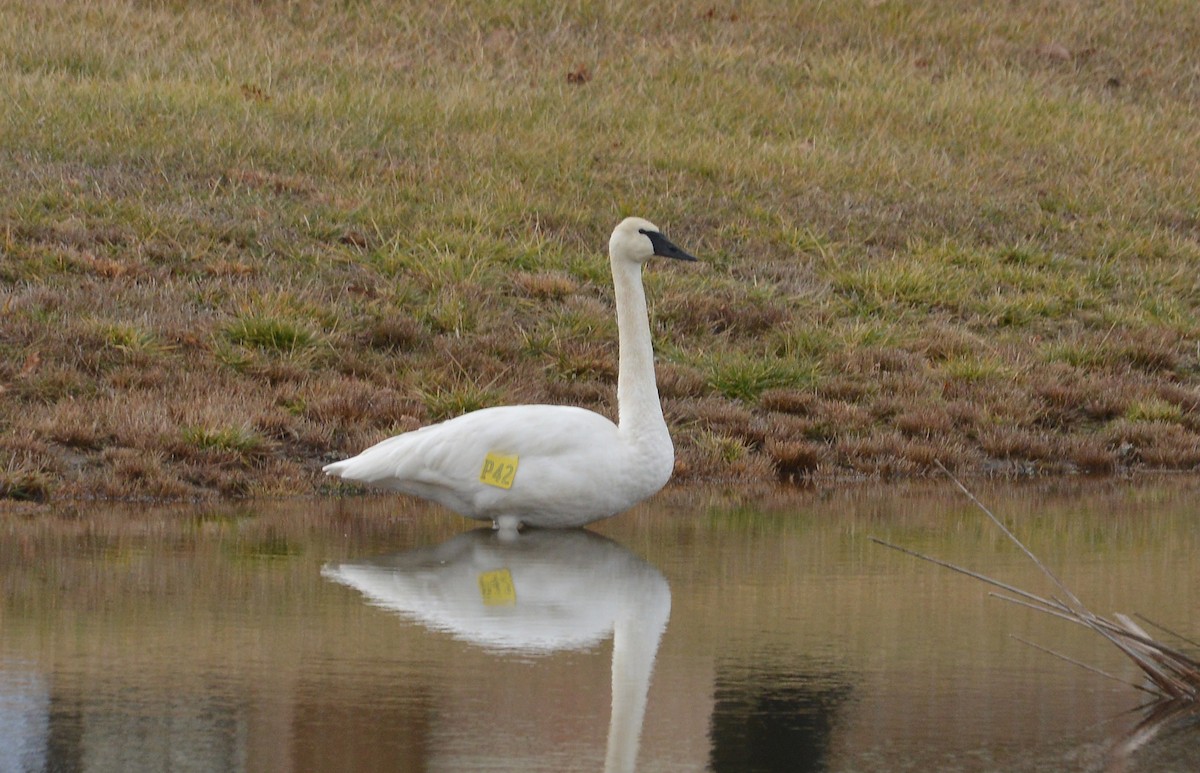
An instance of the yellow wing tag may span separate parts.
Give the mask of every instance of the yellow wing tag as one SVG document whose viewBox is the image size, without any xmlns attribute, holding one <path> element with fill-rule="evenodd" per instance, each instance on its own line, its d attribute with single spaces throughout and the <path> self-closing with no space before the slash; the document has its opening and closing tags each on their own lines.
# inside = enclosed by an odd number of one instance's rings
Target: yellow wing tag
<svg viewBox="0 0 1200 773">
<path fill-rule="evenodd" d="M 479 573 L 478 580 L 482 601 L 487 606 L 504 606 L 516 604 L 516 593 L 511 573 L 508 568 Z"/>
<path fill-rule="evenodd" d="M 479 479 L 482 483 L 504 489 L 510 489 L 514 482 L 518 464 L 518 455 L 505 455 L 494 452 L 488 452 L 484 460 Z"/>
</svg>

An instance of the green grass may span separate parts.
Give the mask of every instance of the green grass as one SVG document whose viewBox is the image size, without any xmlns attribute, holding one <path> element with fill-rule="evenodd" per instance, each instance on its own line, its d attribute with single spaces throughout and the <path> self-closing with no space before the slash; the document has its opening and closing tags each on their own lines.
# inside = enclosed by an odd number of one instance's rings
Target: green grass
<svg viewBox="0 0 1200 773">
<path fill-rule="evenodd" d="M 705 431 L 700 434 L 696 441 L 696 446 L 701 453 L 709 455 L 726 464 L 735 462 L 744 458 L 749 452 L 745 444 L 738 439 L 725 437 L 711 432 Z"/>
<path fill-rule="evenodd" d="M 1143 401 L 1137 401 L 1130 405 L 1125 414 L 1125 418 L 1133 422 L 1158 422 L 1179 423 L 1184 415 L 1184 410 L 1180 405 L 1174 404 L 1158 398 L 1150 398 Z"/>
<path fill-rule="evenodd" d="M 184 443 L 203 451 L 211 450 L 231 452 L 248 458 L 264 453 L 266 445 L 264 439 L 251 428 L 244 426 L 233 426 L 214 428 L 199 426 L 189 426 L 182 429 L 181 436 Z"/>
<path fill-rule="evenodd" d="M 501 404 L 500 395 L 490 388 L 468 383 L 447 387 L 437 387 L 419 392 L 431 418 L 436 421 L 444 420 L 469 412 Z"/>
<path fill-rule="evenodd" d="M 1040 471 L 1188 468 L 1200 448 L 1199 156 L 1200 65 L 1179 53 L 1200 49 L 1191 3 L 967 3 L 950 14 L 935 0 L 831 3 L 744 1 L 710 13 L 689 3 L 401 2 L 35 3 L 0 2 L 0 418 L 0 454 L 22 459 L 44 496 L 178 496 L 317 491 L 321 461 L 353 452 L 387 432 L 499 401 L 574 402 L 612 413 L 615 328 L 605 246 L 611 227 L 627 213 L 650 217 L 703 262 L 647 268 L 646 280 L 669 417 L 724 416 L 676 433 L 684 476 L 925 474 L 932 454 L 955 453 L 960 474 L 1006 465 Z M 179 440 L 196 427 L 238 427 L 264 439 L 250 468 L 228 469 L 225 451 Z M 713 438 L 734 438 L 743 450 L 730 459 Z M 79 415 L 99 428 L 80 446 Z M 1046 56 L 1052 42 L 1071 54 Z"/>
<path fill-rule="evenodd" d="M 1012 379 L 1012 373 L 1010 367 L 996 357 L 967 355 L 946 360 L 940 364 L 939 370 L 946 378 L 959 381 L 978 382 L 994 379 Z"/>
<path fill-rule="evenodd" d="M 106 346 L 113 348 L 131 358 L 153 358 L 169 352 L 171 347 L 158 340 L 157 336 L 153 332 L 135 324 L 118 322 L 102 324 L 100 332 Z"/>
<path fill-rule="evenodd" d="M 815 364 L 753 355 L 741 351 L 730 355 L 716 354 L 703 356 L 697 364 L 707 376 L 707 383 L 711 390 L 725 398 L 745 402 L 755 402 L 764 391 L 780 388 L 810 388 L 818 381 L 818 371 Z"/>
<path fill-rule="evenodd" d="M 309 348 L 317 344 L 317 338 L 313 333 L 290 321 L 271 317 L 247 316 L 240 317 L 226 326 L 222 331 L 225 337 L 230 343 L 285 354 L 292 354 Z"/>
</svg>

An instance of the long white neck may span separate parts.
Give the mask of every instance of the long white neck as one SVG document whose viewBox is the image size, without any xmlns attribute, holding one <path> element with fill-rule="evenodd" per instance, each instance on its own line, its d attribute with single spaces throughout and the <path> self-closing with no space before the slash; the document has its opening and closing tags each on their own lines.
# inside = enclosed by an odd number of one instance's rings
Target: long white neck
<svg viewBox="0 0 1200 773">
<path fill-rule="evenodd" d="M 620 431 L 631 439 L 649 436 L 667 436 L 667 431 L 657 389 L 651 336 L 645 295 L 641 274 L 641 264 L 630 261 L 613 259 L 612 264 L 619 338 L 619 369 L 617 394 Z"/>
</svg>

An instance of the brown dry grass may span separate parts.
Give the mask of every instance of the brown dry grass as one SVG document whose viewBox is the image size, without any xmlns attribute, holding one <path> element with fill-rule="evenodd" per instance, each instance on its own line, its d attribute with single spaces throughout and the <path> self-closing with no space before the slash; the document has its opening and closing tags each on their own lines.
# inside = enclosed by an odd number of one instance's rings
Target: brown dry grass
<svg viewBox="0 0 1200 773">
<path fill-rule="evenodd" d="M 680 478 L 776 479 L 927 475 L 938 458 L 960 473 L 1047 474 L 1197 469 L 1200 464 L 1200 191 L 1197 36 L 1190 4 L 968 3 L 951 15 L 932 0 L 840 4 L 747 2 L 709 14 L 686 3 L 578 5 L 455 3 L 28 3 L 0 0 L 0 187 L 0 497 L 192 498 L 321 491 L 320 466 L 388 435 L 486 404 L 539 401 L 576 403 L 614 415 L 615 331 L 603 243 L 623 213 L 649 215 L 704 262 L 647 271 L 662 395 L 677 440 Z"/>
</svg>

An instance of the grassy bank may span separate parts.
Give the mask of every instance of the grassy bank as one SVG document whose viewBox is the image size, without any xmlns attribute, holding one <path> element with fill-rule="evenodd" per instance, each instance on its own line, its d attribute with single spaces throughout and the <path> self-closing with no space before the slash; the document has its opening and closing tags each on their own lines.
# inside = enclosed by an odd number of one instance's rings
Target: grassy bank
<svg viewBox="0 0 1200 773">
<path fill-rule="evenodd" d="M 926 474 L 937 458 L 958 472 L 1057 473 L 1200 467 L 1200 86 L 1200 14 L 1191 3 L 965 3 L 948 13 L 941 2 L 745 3 L 468 3 L 166 2 L 0 3 L 0 495 L 11 498 L 187 497 L 310 492 L 323 485 L 318 466 L 399 431 L 492 403 L 571 402 L 614 413 L 615 331 L 604 243 L 622 214 L 646 215 L 705 263 L 654 268 L 647 274 L 665 408 L 678 446 L 678 478 Z"/>
</svg>

